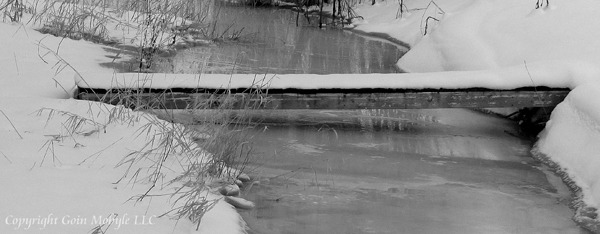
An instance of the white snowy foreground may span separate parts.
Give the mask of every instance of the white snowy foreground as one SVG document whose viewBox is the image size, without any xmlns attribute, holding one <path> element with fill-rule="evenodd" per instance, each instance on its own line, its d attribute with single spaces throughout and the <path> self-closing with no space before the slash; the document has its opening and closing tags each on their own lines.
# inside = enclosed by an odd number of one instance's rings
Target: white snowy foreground
<svg viewBox="0 0 600 234">
<path fill-rule="evenodd" d="M 550 5 L 535 10 L 536 0 L 433 0 L 440 8 L 435 7 L 430 0 L 405 0 L 408 9 L 422 9 L 408 11 L 403 18 L 396 18 L 399 1 L 378 1 L 375 6 L 364 5 L 356 12 L 365 19 L 355 23 L 356 29 L 368 32 L 386 33 L 410 45 L 412 49 L 397 63 L 402 69 L 414 73 L 448 71 L 476 71 L 486 73 L 493 71 L 519 69 L 526 73 L 526 63 L 531 73 L 532 79 L 536 84 L 561 83 L 573 90 L 566 99 L 555 109 L 545 129 L 539 136 L 536 150 L 546 155 L 561 166 L 582 190 L 583 199 L 588 206 L 598 208 L 600 204 L 600 100 L 597 96 L 600 92 L 600 18 L 600 0 L 550 0 Z M 429 20 L 427 35 L 424 36 L 425 19 L 430 16 L 438 20 Z"/>
<path fill-rule="evenodd" d="M 74 86 L 74 72 L 67 66 L 72 66 L 81 72 L 102 73 L 111 73 L 112 69 L 104 68 L 99 64 L 112 62 L 105 47 L 88 42 L 65 39 L 60 45 L 59 56 L 70 64 L 62 63 L 43 46 L 56 50 L 61 39 L 39 33 L 23 25 L 0 23 L 0 128 L 0 233 L 91 233 L 92 229 L 99 227 L 107 233 L 241 233 L 243 229 L 241 218 L 232 206 L 222 200 L 204 216 L 197 232 L 195 224 L 184 218 L 178 221 L 166 217 L 157 217 L 174 208 L 169 197 L 148 197 L 140 202 L 128 200 L 147 191 L 151 184 L 131 182 L 146 176 L 151 170 L 142 169 L 134 178 L 134 171 L 150 163 L 143 161 L 132 168 L 127 177 L 116 184 L 126 173 L 128 165 L 114 168 L 127 154 L 141 150 L 155 133 L 141 135 L 140 131 L 145 124 L 167 124 L 150 115 L 114 106 L 70 99 Z M 166 174 L 171 177 L 180 175 L 182 168 L 173 155 L 164 163 L 171 171 Z M 169 194 L 176 186 L 162 187 L 158 186 L 150 194 Z M 220 198 L 215 195 L 206 195 L 213 199 Z M 166 125 L 174 128 L 182 126 Z"/>
</svg>

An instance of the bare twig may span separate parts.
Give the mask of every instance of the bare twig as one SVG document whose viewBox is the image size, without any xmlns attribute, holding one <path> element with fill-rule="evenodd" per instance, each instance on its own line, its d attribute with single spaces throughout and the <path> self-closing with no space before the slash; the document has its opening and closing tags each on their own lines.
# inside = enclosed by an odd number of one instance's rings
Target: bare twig
<svg viewBox="0 0 600 234">
<path fill-rule="evenodd" d="M 431 16 L 428 16 L 426 20 L 424 32 L 423 36 L 424 35 L 426 35 L 428 30 L 429 22 L 430 19 L 433 20 L 440 22 L 439 21 L 438 19 Z"/>
<path fill-rule="evenodd" d="M 432 0 L 431 0 L 425 8 L 423 14 L 421 18 L 421 28 L 423 28 L 423 22 L 425 23 L 423 35 L 425 36 L 427 33 L 428 28 L 429 24 L 429 19 L 434 20 L 439 22 L 440 20 L 436 18 L 433 16 L 427 14 L 428 11 L 432 6 L 435 7 L 435 14 L 439 14 L 444 15 L 446 12 L 436 3 Z"/>
<path fill-rule="evenodd" d="M 396 18 L 403 18 L 403 16 L 404 12 L 408 11 L 408 9 L 406 5 L 404 4 L 404 0 L 397 0 L 399 5 L 398 12 L 397 10 Z"/>
</svg>

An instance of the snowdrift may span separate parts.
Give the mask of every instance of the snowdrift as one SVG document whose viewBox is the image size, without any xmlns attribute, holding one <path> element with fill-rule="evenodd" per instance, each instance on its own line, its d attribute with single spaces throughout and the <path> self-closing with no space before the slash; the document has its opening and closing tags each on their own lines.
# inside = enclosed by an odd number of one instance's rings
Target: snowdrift
<svg viewBox="0 0 600 234">
<path fill-rule="evenodd" d="M 600 2 L 592 0 L 551 0 L 549 5 L 536 9 L 536 1 L 508 0 L 419 0 L 405 1 L 408 9 L 401 18 L 397 17 L 399 6 L 397 1 L 382 1 L 373 6 L 363 4 L 357 12 L 365 18 L 355 23 L 356 29 L 368 32 L 383 32 L 409 44 L 413 48 L 397 62 L 401 69 L 414 73 L 448 71 L 469 71 L 496 70 L 520 65 L 525 70 L 525 64 L 546 64 L 545 73 L 537 71 L 532 74 L 532 81 L 543 79 L 565 84 L 573 90 L 564 102 L 555 109 L 545 129 L 540 136 L 537 150 L 559 164 L 561 169 L 567 172 L 584 194 L 583 199 L 588 206 L 597 208 L 600 203 L 600 127 L 600 104 L 596 95 L 600 92 L 600 74 L 597 69 L 600 65 L 600 15 L 597 11 L 600 7 Z M 507 78 L 506 83 L 513 82 Z"/>
</svg>

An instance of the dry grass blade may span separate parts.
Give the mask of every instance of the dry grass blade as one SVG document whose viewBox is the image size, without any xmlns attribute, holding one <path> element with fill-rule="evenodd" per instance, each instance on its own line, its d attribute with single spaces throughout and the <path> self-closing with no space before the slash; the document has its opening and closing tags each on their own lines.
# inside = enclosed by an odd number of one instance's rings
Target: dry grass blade
<svg viewBox="0 0 600 234">
<path fill-rule="evenodd" d="M 116 144 L 118 142 L 122 140 L 123 138 L 123 137 L 121 138 L 107 146 L 101 150 L 89 156 L 83 160 L 78 164 L 76 165 L 81 165 L 86 162 L 86 161 L 94 156 L 96 156 L 96 159 L 105 151 L 109 148 Z"/>
<path fill-rule="evenodd" d="M 111 220 L 110 222 L 104 223 L 93 228 L 90 231 L 91 234 L 106 234 L 108 230 L 113 223 L 112 220 L 116 220 L 118 216 L 118 214 L 114 213 L 110 213 L 106 218 L 106 220 Z"/>
<path fill-rule="evenodd" d="M 56 166 L 56 163 L 62 163 L 57 157 L 55 153 L 55 149 L 54 144 L 56 142 L 60 142 L 63 137 L 64 136 L 56 135 L 51 135 L 52 139 L 46 141 L 42 147 L 38 150 L 42 150 L 45 146 L 45 151 L 42 159 L 39 165 L 40 167 L 44 165 L 43 164 L 48 154 L 51 153 L 52 155 L 52 161 L 54 166 Z"/>
<path fill-rule="evenodd" d="M 42 108 L 37 111 L 37 115 L 41 115 L 45 112 L 48 112 L 48 116 L 46 120 L 46 126 L 52 118 L 57 114 L 63 116 L 68 117 L 63 124 L 63 126 L 67 131 L 70 134 L 76 133 L 79 134 L 82 127 L 90 125 L 95 127 L 97 129 L 105 129 L 106 125 L 97 122 L 89 118 L 70 112 L 59 110 L 48 108 Z"/>
<path fill-rule="evenodd" d="M 18 135 L 21 138 L 19 139 L 23 139 L 22 135 L 19 132 L 13 123 L 5 113 L 4 111 L 0 110 L 0 111 L 7 120 L 11 125 L 12 127 Z"/>
<path fill-rule="evenodd" d="M 11 164 L 12 164 L 12 162 L 7 155 L 6 155 L 2 152 L 0 150 L 0 154 L 2 154 L 5 159 Z"/>
<path fill-rule="evenodd" d="M 170 214 L 177 218 L 187 217 L 198 225 L 203 214 L 213 206 L 215 201 L 205 201 L 207 190 L 207 179 L 215 176 L 224 177 L 231 181 L 245 169 L 245 165 L 250 161 L 253 150 L 250 140 L 251 136 L 245 129 L 249 127 L 250 122 L 245 122 L 246 114 L 243 113 L 260 107 L 266 102 L 245 102 L 241 104 L 244 108 L 238 114 L 232 114 L 230 109 L 234 104 L 231 92 L 219 92 L 213 94 L 211 100 L 195 104 L 189 111 L 205 111 L 211 109 L 217 112 L 199 122 L 193 123 L 202 126 L 197 128 L 162 120 L 153 115 L 143 115 L 146 123 L 137 128 L 137 138 L 144 138 L 145 144 L 140 149 L 125 156 L 117 166 L 127 166 L 126 174 L 117 183 L 128 177 L 129 183 L 150 182 L 149 188 L 143 193 L 130 199 L 137 201 L 153 196 L 152 191 L 165 185 L 181 184 L 171 196 L 176 196 L 173 209 L 165 214 Z M 118 104 L 135 103 L 136 109 L 149 107 L 155 104 L 147 104 L 158 101 L 150 99 L 140 100 L 139 96 L 144 92 L 133 90 L 123 90 L 123 94 L 113 95 L 120 98 Z M 266 90 L 270 82 L 264 77 L 257 78 L 252 86 L 245 93 L 253 97 L 261 97 Z M 172 111 L 165 111 L 160 114 L 171 120 L 175 119 Z M 172 179 L 167 179 L 172 172 L 182 173 Z M 150 166 L 136 168 L 141 162 L 150 163 Z M 159 95 L 169 95 L 168 90 Z M 171 168 L 174 164 L 181 169 Z"/>
</svg>

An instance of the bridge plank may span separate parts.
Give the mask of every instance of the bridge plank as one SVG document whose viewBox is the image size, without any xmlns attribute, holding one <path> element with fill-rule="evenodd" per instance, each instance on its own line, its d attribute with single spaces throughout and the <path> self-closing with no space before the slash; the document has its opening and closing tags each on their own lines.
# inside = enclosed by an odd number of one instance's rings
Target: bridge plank
<svg viewBox="0 0 600 234">
<path fill-rule="evenodd" d="M 385 92 L 365 93 L 359 91 L 342 93 L 337 92 L 325 93 L 274 93 L 270 94 L 262 93 L 237 93 L 225 94 L 172 92 L 144 93 L 127 92 L 98 94 L 85 92 L 77 93 L 76 98 L 87 100 L 101 101 L 113 104 L 121 104 L 133 107 L 141 107 L 161 109 L 219 108 L 238 109 L 250 106 L 265 109 L 425 109 L 448 108 L 489 108 L 512 107 L 520 108 L 527 107 L 552 107 L 563 101 L 570 90 L 558 89 L 546 89 L 542 91 L 528 90 L 484 90 L 478 91 L 457 89 L 453 90 L 435 91 L 397 90 Z"/>
</svg>

